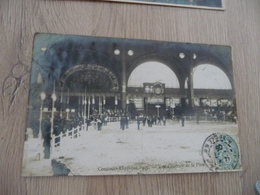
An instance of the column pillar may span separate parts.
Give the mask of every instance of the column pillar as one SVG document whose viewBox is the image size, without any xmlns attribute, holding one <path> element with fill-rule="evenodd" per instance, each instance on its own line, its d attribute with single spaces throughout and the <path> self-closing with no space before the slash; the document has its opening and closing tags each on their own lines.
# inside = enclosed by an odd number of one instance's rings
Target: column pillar
<svg viewBox="0 0 260 195">
<path fill-rule="evenodd" d="M 193 110 L 194 108 L 194 90 L 193 75 L 194 61 L 196 58 L 197 57 L 195 53 L 190 53 L 189 57 L 190 63 L 188 77 L 188 92 L 189 106 L 190 110 Z"/>
<path fill-rule="evenodd" d="M 89 120 L 90 114 L 90 109 L 91 103 L 90 96 L 88 96 L 88 113 L 87 114 Z"/>
<path fill-rule="evenodd" d="M 193 66 L 191 65 L 190 71 L 188 77 L 188 94 L 189 104 L 189 108 L 192 109 L 194 108 L 194 93 L 193 78 Z"/>
<path fill-rule="evenodd" d="M 122 89 L 121 94 L 121 98 L 122 110 L 124 114 L 126 111 L 126 56 L 125 45 L 123 45 L 122 58 L 122 84 L 121 89 Z"/>
<path fill-rule="evenodd" d="M 100 95 L 98 96 L 99 98 L 99 115 L 103 114 L 102 113 L 102 100 Z"/>
</svg>

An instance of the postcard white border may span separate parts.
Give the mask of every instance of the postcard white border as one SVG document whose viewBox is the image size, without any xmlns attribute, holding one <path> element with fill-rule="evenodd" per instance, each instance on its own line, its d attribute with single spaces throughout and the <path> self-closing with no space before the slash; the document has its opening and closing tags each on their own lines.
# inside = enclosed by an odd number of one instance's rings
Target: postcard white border
<svg viewBox="0 0 260 195">
<path fill-rule="evenodd" d="M 104 1 L 113 2 L 128 3 L 135 4 L 152 5 L 157 5 L 175 7 L 184 8 L 201 9 L 211 10 L 224 11 L 226 8 L 225 0 L 221 0 L 222 4 L 222 7 L 217 7 L 203 6 L 189 5 L 181 4 L 171 3 L 167 3 L 151 2 L 147 1 L 131 0 L 101 0 Z"/>
</svg>

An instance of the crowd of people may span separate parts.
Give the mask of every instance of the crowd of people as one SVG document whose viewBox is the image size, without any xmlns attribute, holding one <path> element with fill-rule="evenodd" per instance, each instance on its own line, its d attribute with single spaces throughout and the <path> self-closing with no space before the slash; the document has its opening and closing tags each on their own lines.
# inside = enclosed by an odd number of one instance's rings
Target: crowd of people
<svg viewBox="0 0 260 195">
<path fill-rule="evenodd" d="M 107 126 L 108 122 L 119 121 L 120 123 L 120 129 L 123 130 L 128 129 L 130 123 L 136 123 L 138 129 L 145 126 L 151 127 L 154 125 L 166 125 L 166 116 L 158 116 L 150 115 L 148 116 L 140 114 L 139 116 L 132 116 L 128 113 L 124 113 L 120 110 L 107 110 L 101 114 L 93 114 L 88 117 L 80 115 L 75 112 L 67 119 L 64 114 L 62 118 L 59 114 L 56 114 L 53 120 L 53 134 L 57 136 L 61 133 L 65 133 L 66 131 L 81 125 L 86 124 L 87 130 L 92 127 L 98 130 L 102 130 L 103 126 Z M 171 119 L 174 120 L 181 121 L 184 127 L 184 120 L 196 120 L 198 124 L 200 120 L 206 120 L 219 122 L 228 120 L 236 122 L 236 117 L 230 109 L 224 110 L 220 108 L 212 109 L 208 108 L 196 107 L 195 112 L 192 116 L 188 117 L 184 115 L 182 111 L 177 109 L 173 111 L 175 112 Z M 50 129 L 51 123 L 51 119 L 48 115 L 43 117 L 41 125 L 42 125 L 42 137 L 44 137 L 46 132 L 48 132 L 51 130 L 44 130 L 46 129 Z M 35 132 L 40 131 L 37 128 L 38 124 L 37 122 Z"/>
<path fill-rule="evenodd" d="M 129 113 L 122 112 L 122 110 L 103 110 L 101 115 L 97 112 L 93 112 L 89 117 L 84 116 L 76 112 L 75 113 L 71 113 L 69 117 L 64 112 L 62 116 L 58 113 L 55 114 L 53 120 L 49 114 L 43 115 L 41 123 L 37 119 L 38 115 L 34 115 L 30 125 L 33 130 L 33 137 L 37 138 L 40 135 L 43 139 L 43 145 L 45 149 L 45 158 L 49 158 L 52 133 L 56 136 L 60 135 L 61 133 L 65 134 L 66 132 L 78 127 L 79 126 L 85 125 L 87 131 L 91 129 L 100 131 L 105 129 L 108 124 L 115 121 L 119 122 L 119 129 L 124 130 L 129 129 L 129 125 L 133 126 L 136 125 L 136 129 L 140 130 L 144 128 L 142 127 L 165 126 L 166 124 L 166 119 L 180 121 L 183 127 L 185 120 L 196 120 L 197 124 L 206 118 L 210 121 L 221 122 L 226 120 L 236 122 L 237 118 L 231 108 L 218 107 L 214 108 L 204 107 L 195 107 L 195 111 L 191 117 L 185 116 L 184 112 L 179 108 L 177 106 L 171 118 L 165 116 L 145 115 L 141 114 L 137 116 L 134 116 Z"/>
</svg>

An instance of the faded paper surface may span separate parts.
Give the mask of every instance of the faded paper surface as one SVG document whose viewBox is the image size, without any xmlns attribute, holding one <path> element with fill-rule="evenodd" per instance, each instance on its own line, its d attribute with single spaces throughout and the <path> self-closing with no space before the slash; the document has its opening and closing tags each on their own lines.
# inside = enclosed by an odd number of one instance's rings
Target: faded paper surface
<svg viewBox="0 0 260 195">
<path fill-rule="evenodd" d="M 30 89 L 27 116 L 27 124 L 24 149 L 23 176 L 82 175 L 113 175 L 158 174 L 204 172 L 241 171 L 235 92 L 234 87 L 230 46 L 138 40 L 51 34 L 36 34 L 34 42 L 31 72 Z"/>
</svg>

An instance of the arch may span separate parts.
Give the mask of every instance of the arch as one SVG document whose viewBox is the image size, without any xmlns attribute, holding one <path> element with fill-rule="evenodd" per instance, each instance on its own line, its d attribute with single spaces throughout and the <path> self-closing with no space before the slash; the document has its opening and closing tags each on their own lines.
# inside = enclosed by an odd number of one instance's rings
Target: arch
<svg viewBox="0 0 260 195">
<path fill-rule="evenodd" d="M 109 84 L 110 87 L 106 90 L 109 90 L 111 92 L 118 92 L 119 90 L 119 83 L 117 78 L 113 72 L 106 68 L 102 66 L 94 64 L 85 64 L 81 65 L 77 65 L 67 70 L 61 77 L 60 81 L 62 90 L 63 90 L 67 80 L 69 79 L 73 79 L 73 73 L 83 74 L 83 72 L 86 72 L 86 78 L 85 80 L 89 79 L 91 77 L 96 77 L 91 80 L 96 79 L 100 79 L 104 81 L 104 82 L 108 80 L 110 85 Z M 98 81 L 100 80 L 97 80 L 96 82 L 98 85 Z M 83 81 L 81 82 L 84 82 L 84 78 Z M 76 77 L 78 75 L 74 76 Z M 78 79 L 76 78 L 74 78 L 74 79 Z M 104 91 L 104 86 L 103 89 Z"/>
<path fill-rule="evenodd" d="M 211 45 L 208 49 L 209 53 L 199 53 L 197 54 L 193 64 L 193 69 L 200 65 L 204 65 L 206 64 L 215 66 L 222 70 L 228 78 L 231 84 L 232 88 L 233 89 L 234 89 L 233 72 L 232 66 L 232 62 L 230 58 L 231 54 L 231 48 L 229 47 L 221 48 L 221 50 L 218 49 L 218 47 Z"/>
<path fill-rule="evenodd" d="M 142 64 L 148 62 L 157 62 L 163 64 L 171 69 L 171 71 L 175 73 L 179 83 L 181 89 L 184 89 L 185 72 L 184 68 L 179 60 L 173 57 L 174 58 L 169 58 L 169 56 L 162 55 L 157 53 L 152 53 L 154 54 L 145 55 L 141 57 L 138 58 L 130 64 L 129 63 L 129 67 L 127 71 L 126 80 L 128 81 L 130 76 L 135 69 Z"/>
<path fill-rule="evenodd" d="M 180 83 L 174 71 L 164 64 L 156 61 L 149 61 L 140 64 L 132 71 L 128 78 L 127 85 L 129 87 L 143 87 L 143 83 L 152 83 L 159 82 L 164 83 L 166 88 L 178 88 L 180 87 Z"/>
<path fill-rule="evenodd" d="M 215 65 L 209 64 L 200 64 L 193 68 L 193 85 L 194 89 L 228 89 L 228 90 L 232 89 L 232 82 L 231 82 L 229 77 L 228 76 L 222 69 Z"/>
</svg>

